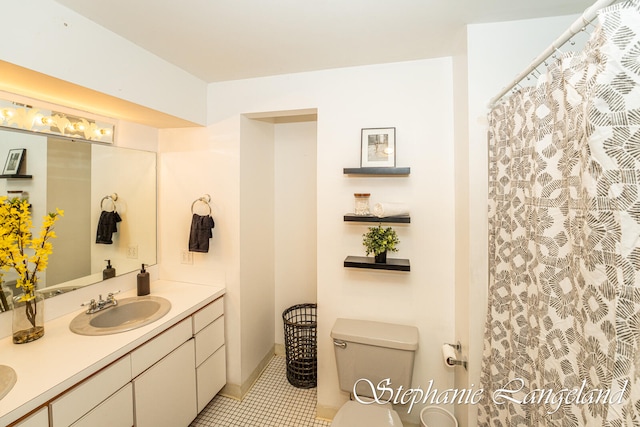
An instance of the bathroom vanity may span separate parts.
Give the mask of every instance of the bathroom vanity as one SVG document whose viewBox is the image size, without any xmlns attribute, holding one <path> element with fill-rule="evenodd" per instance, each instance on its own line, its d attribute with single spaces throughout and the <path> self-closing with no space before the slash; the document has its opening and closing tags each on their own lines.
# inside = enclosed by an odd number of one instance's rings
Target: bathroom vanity
<svg viewBox="0 0 640 427">
<path fill-rule="evenodd" d="M 69 324 L 80 310 L 47 322 L 45 336 L 37 341 L 22 345 L 13 344 L 10 337 L 0 340 L 0 363 L 11 367 L 17 372 L 17 381 L 14 387 L 0 402 L 0 425 L 27 427 L 130 427 L 134 425 L 140 427 L 166 425 L 186 427 L 226 383 L 223 298 L 224 288 L 165 281 L 156 281 L 151 284 L 152 295 L 161 296 L 171 302 L 171 309 L 164 317 L 140 328 L 111 335 L 93 336 L 76 335 L 69 330 Z M 133 289 L 117 296 L 123 298 L 136 295 Z"/>
</svg>

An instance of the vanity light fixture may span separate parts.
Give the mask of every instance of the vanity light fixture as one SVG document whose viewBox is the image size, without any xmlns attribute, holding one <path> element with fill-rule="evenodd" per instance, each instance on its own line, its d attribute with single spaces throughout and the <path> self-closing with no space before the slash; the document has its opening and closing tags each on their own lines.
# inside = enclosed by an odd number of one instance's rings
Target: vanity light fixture
<svg viewBox="0 0 640 427">
<path fill-rule="evenodd" d="M 45 116 L 41 117 L 41 122 L 43 125 L 50 126 L 54 124 L 56 122 L 50 117 L 43 117 Z"/>
<path fill-rule="evenodd" d="M 13 109 L 5 108 L 0 111 L 0 115 L 4 120 L 9 119 L 14 115 Z"/>
<path fill-rule="evenodd" d="M 69 114 L 44 108 L 37 107 L 0 98 L 0 127 L 23 130 L 71 138 L 108 143 L 114 143 L 114 124 L 89 118 Z"/>
</svg>

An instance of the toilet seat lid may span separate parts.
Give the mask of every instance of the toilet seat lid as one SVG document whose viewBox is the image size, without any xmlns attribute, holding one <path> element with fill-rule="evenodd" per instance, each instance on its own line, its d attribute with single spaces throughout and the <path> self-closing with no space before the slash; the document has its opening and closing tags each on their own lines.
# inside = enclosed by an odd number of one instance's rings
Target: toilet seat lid
<svg viewBox="0 0 640 427">
<path fill-rule="evenodd" d="M 397 412 L 388 405 L 382 405 L 374 403 L 369 405 L 362 404 L 355 401 L 349 401 L 342 406 L 331 423 L 331 427 L 401 427 L 402 423 Z"/>
</svg>

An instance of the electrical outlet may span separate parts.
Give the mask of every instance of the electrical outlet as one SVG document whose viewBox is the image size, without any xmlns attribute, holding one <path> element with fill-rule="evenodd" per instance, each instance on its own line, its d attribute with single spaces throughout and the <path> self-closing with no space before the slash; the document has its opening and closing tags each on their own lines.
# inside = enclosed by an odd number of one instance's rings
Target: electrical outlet
<svg viewBox="0 0 640 427">
<path fill-rule="evenodd" d="M 138 257 L 138 245 L 129 245 L 127 249 L 127 258 L 132 259 L 137 259 Z"/>
<path fill-rule="evenodd" d="M 181 253 L 181 263 L 184 264 L 193 264 L 193 253 L 187 250 L 182 250 Z"/>
</svg>

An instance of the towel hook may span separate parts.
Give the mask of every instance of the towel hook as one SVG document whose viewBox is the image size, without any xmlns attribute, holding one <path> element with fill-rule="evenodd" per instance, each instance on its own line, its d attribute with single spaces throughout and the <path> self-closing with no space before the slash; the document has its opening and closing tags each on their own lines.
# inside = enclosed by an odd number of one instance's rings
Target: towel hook
<svg viewBox="0 0 640 427">
<path fill-rule="evenodd" d="M 116 206 L 115 201 L 119 199 L 117 193 L 113 193 L 111 194 L 106 196 L 101 199 L 100 206 L 101 210 L 105 210 L 104 209 L 103 205 L 105 200 L 110 200 L 112 204 L 112 212 L 116 212 Z"/>
<path fill-rule="evenodd" d="M 194 214 L 194 207 L 196 203 L 201 202 L 205 204 L 208 208 L 209 212 L 208 213 L 209 215 L 213 212 L 209 203 L 211 202 L 211 196 L 208 194 L 203 194 L 205 195 L 193 201 L 192 205 L 191 206 L 191 213 Z"/>
</svg>

